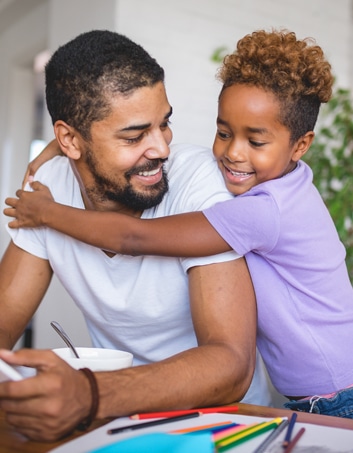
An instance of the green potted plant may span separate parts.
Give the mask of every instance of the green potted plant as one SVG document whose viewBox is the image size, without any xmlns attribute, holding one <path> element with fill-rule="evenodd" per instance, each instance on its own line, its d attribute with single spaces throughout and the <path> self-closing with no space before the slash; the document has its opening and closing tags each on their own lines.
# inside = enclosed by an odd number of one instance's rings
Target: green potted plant
<svg viewBox="0 0 353 453">
<path fill-rule="evenodd" d="M 325 202 L 334 221 L 340 237 L 347 250 L 346 261 L 351 280 L 353 282 L 353 106 L 351 93 L 348 89 L 336 88 L 331 99 L 322 109 L 317 126 L 316 135 L 313 144 L 304 159 L 312 168 L 314 175 L 314 182 Z"/>
</svg>

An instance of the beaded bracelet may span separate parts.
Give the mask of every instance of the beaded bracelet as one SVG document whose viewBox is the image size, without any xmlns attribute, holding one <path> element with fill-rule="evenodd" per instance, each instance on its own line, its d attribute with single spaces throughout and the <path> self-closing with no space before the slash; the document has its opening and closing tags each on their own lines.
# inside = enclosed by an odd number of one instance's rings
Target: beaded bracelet
<svg viewBox="0 0 353 453">
<path fill-rule="evenodd" d="M 86 419 L 79 423 L 77 429 L 81 431 L 85 431 L 91 424 L 95 418 L 97 414 L 99 402 L 99 395 L 97 382 L 94 373 L 90 369 L 86 368 L 82 368 L 78 370 L 82 372 L 87 378 L 90 384 L 92 401 L 89 415 Z"/>
</svg>

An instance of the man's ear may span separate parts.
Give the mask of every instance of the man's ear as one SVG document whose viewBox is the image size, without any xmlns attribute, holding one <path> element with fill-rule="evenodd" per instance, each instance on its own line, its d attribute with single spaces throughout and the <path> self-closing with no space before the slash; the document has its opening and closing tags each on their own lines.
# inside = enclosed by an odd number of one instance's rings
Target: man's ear
<svg viewBox="0 0 353 453">
<path fill-rule="evenodd" d="M 295 143 L 293 151 L 292 160 L 292 161 L 296 162 L 300 160 L 305 153 L 307 152 L 311 145 L 314 139 L 315 135 L 316 134 L 312 131 L 308 131 L 306 134 L 299 138 L 299 140 Z"/>
<path fill-rule="evenodd" d="M 54 131 L 56 138 L 63 153 L 68 157 L 74 160 L 78 160 L 81 156 L 80 139 L 80 134 L 72 127 L 62 120 L 57 120 L 54 125 Z"/>
</svg>

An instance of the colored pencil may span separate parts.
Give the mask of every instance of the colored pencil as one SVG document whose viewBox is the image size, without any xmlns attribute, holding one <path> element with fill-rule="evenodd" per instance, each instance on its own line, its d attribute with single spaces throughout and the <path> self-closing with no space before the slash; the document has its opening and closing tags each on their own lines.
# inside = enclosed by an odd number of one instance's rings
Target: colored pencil
<svg viewBox="0 0 353 453">
<path fill-rule="evenodd" d="M 295 436 L 289 443 L 286 448 L 285 447 L 284 453 L 290 453 L 293 449 L 301 437 L 304 433 L 306 428 L 302 427 Z"/>
<path fill-rule="evenodd" d="M 209 431 L 214 432 L 219 431 L 219 430 L 223 432 L 226 429 L 237 426 L 238 425 L 231 421 L 224 421 L 226 422 L 221 422 L 209 424 L 208 425 L 196 426 L 188 428 L 180 429 L 171 431 L 170 433 L 175 434 L 179 434 L 195 432 L 202 431 Z"/>
<path fill-rule="evenodd" d="M 291 439 L 292 432 L 297 418 L 297 414 L 298 413 L 294 412 L 291 417 L 287 430 L 285 438 L 282 444 L 282 448 L 286 448 L 289 443 Z"/>
<path fill-rule="evenodd" d="M 231 437 L 240 432 L 244 432 L 254 427 L 260 425 L 257 423 L 252 423 L 254 424 L 241 425 L 231 428 L 226 429 L 220 433 L 215 433 L 213 436 L 213 441 L 216 443 L 224 440 L 227 438 Z"/>
<path fill-rule="evenodd" d="M 197 417 L 201 415 L 198 411 L 191 413 L 170 417 L 160 419 L 147 422 L 130 425 L 128 425 L 121 427 L 114 428 L 107 431 L 108 434 L 115 434 L 135 430 L 146 428 L 158 425 L 175 422 L 185 420 L 191 418 Z"/>
<path fill-rule="evenodd" d="M 254 451 L 253 453 L 264 453 L 266 450 L 272 443 L 281 433 L 285 428 L 288 424 L 288 419 L 283 419 L 282 421 L 266 438 Z"/>
<path fill-rule="evenodd" d="M 143 413 L 131 415 L 129 419 L 144 419 L 157 418 L 168 417 L 187 414 L 192 413 L 196 411 L 202 414 L 210 413 L 229 412 L 234 412 L 238 410 L 238 406 L 220 406 L 222 407 L 201 408 L 185 410 L 178 410 L 162 412 Z"/>
<path fill-rule="evenodd" d="M 252 439 L 252 438 L 277 427 L 279 423 L 283 420 L 280 418 L 276 418 L 267 422 L 260 423 L 248 429 L 241 431 L 233 436 L 227 438 L 223 440 L 219 441 L 215 443 L 217 452 L 223 452 L 239 444 L 248 440 Z"/>
</svg>

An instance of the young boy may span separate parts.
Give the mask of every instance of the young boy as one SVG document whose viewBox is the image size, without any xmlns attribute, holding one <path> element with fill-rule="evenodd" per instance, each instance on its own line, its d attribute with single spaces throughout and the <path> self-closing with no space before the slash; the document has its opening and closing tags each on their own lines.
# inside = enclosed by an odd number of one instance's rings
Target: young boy
<svg viewBox="0 0 353 453">
<path fill-rule="evenodd" d="M 118 214 L 80 211 L 54 203 L 45 187 L 39 183 L 33 183 L 34 193 L 18 191 L 20 201 L 9 199 L 5 202 L 14 208 L 5 210 L 5 214 L 16 217 L 9 225 L 15 227 L 47 226 L 104 249 L 130 255 L 149 254 L 180 256 L 200 256 L 218 253 L 233 249 L 246 257 L 256 294 L 258 309 L 258 346 L 275 387 L 291 401 L 285 405 L 292 409 L 353 418 L 353 356 L 350 351 L 353 340 L 353 293 L 345 263 L 345 251 L 331 218 L 319 194 L 312 183 L 312 171 L 300 158 L 309 150 L 314 137 L 313 131 L 321 105 L 330 99 L 333 81 L 330 65 L 325 59 L 321 48 L 307 40 L 298 40 L 294 33 L 286 31 L 257 31 L 239 40 L 235 53 L 226 57 L 218 76 L 223 83 L 219 99 L 217 130 L 213 150 L 227 187 L 236 197 L 200 212 L 149 220 L 142 220 Z"/>
</svg>

